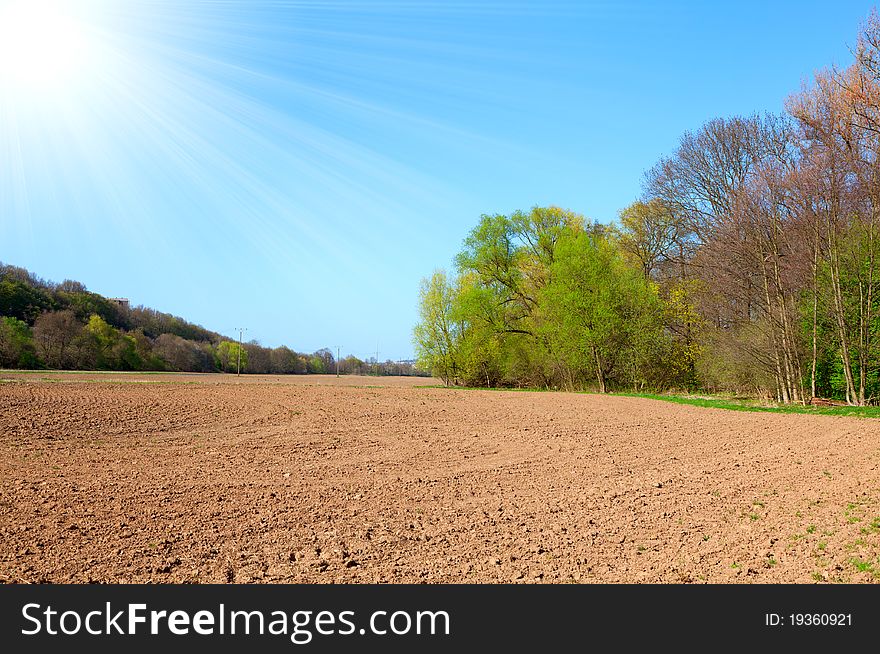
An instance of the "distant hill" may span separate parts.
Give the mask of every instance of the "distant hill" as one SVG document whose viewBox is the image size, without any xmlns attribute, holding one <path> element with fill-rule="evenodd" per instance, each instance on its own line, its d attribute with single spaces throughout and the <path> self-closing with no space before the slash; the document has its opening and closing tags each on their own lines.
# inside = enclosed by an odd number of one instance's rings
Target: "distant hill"
<svg viewBox="0 0 880 654">
<path fill-rule="evenodd" d="M 310 354 L 300 353 L 285 346 L 267 348 L 254 341 L 243 344 L 240 357 L 238 342 L 174 315 L 141 306 L 132 307 L 90 291 L 80 282 L 69 280 L 58 283 L 48 281 L 21 267 L 0 263 L 0 367 L 32 369 L 143 370 L 206 372 L 236 372 L 240 360 L 243 373 L 300 374 L 336 372 L 337 366 L 332 353 L 326 348 Z M 380 374 L 420 374 L 411 363 L 388 362 L 378 365 L 349 356 L 339 362 L 339 372 L 345 374 L 364 374 L 377 369 Z"/>
</svg>

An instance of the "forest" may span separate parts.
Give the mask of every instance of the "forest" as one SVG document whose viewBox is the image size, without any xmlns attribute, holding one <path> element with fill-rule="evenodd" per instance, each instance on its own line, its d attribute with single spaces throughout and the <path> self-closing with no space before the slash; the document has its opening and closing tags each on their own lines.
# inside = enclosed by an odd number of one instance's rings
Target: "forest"
<svg viewBox="0 0 880 654">
<path fill-rule="evenodd" d="M 811 83 L 789 97 L 784 114 L 722 117 L 682 135 L 674 151 L 645 172 L 641 197 L 620 212 L 619 219 L 610 225 L 589 222 L 574 212 L 554 207 L 538 207 L 505 215 L 483 215 L 464 241 L 451 273 L 440 270 L 422 282 L 414 342 L 420 363 L 449 385 L 622 390 L 680 390 L 739 394 L 791 404 L 825 397 L 861 407 L 880 400 L 880 158 L 880 20 L 872 14 L 860 31 L 851 66 L 819 71 Z"/>
<path fill-rule="evenodd" d="M 241 343 L 172 315 L 141 306 L 128 308 L 90 291 L 81 283 L 69 280 L 57 284 L 42 279 L 23 268 L 0 263 L 0 368 L 141 371 L 229 372 L 253 373 L 270 374 L 356 374 L 401 375 L 422 374 L 407 362 L 362 360 L 350 355 L 337 362 L 332 352 L 325 348 L 310 354 L 299 353 L 283 345 L 275 348 L 262 347 L 257 341 Z"/>
</svg>

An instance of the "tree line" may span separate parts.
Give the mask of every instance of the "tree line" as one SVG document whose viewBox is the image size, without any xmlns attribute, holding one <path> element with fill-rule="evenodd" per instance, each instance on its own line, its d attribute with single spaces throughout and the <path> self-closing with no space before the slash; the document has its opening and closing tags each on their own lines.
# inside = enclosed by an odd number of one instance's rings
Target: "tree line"
<svg viewBox="0 0 880 654">
<path fill-rule="evenodd" d="M 614 225 L 590 224 L 576 213 L 550 206 L 506 215 L 484 215 L 465 240 L 451 274 L 439 271 L 421 284 L 419 322 L 413 333 L 419 361 L 449 384 L 598 389 L 690 389 L 774 398 L 781 403 L 805 403 L 816 397 L 838 399 L 852 405 L 874 404 L 880 396 L 880 157 L 880 20 L 872 13 L 860 32 L 851 66 L 818 72 L 812 83 L 789 97 L 784 114 L 718 118 L 682 135 L 675 150 L 645 173 L 642 197 L 622 211 Z"/>
<path fill-rule="evenodd" d="M 267 348 L 254 341 L 242 344 L 178 317 L 141 306 L 129 308 L 88 290 L 79 282 L 68 280 L 58 284 L 44 280 L 23 268 L 0 263 L 0 367 L 24 369 L 68 369 L 137 371 L 236 372 L 272 374 L 323 374 L 336 372 L 337 366 L 332 352 L 325 348 L 310 354 L 297 352 L 285 346 Z M 339 374 L 360 374 L 401 375 L 422 374 L 409 362 L 366 362 L 349 355 L 338 363 Z"/>
</svg>

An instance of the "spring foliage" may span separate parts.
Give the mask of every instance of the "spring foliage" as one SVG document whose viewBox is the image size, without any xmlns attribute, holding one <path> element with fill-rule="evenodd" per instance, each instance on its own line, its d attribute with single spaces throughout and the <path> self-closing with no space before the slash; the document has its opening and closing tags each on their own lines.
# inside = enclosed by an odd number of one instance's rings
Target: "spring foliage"
<svg viewBox="0 0 880 654">
<path fill-rule="evenodd" d="M 586 227 L 582 216 L 553 207 L 535 208 L 524 214 L 484 216 L 465 241 L 465 248 L 457 258 L 457 275 L 451 280 L 440 270 L 423 283 L 420 298 L 420 322 L 413 331 L 420 365 L 433 370 L 444 382 L 471 385 L 535 385 L 549 387 L 580 387 L 594 383 L 601 389 L 636 384 L 653 377 L 659 358 L 671 350 L 663 329 L 663 307 L 657 286 L 628 261 L 616 235 L 597 225 Z"/>
<path fill-rule="evenodd" d="M 417 346 L 424 363 L 458 384 L 614 389 L 667 388 L 730 392 L 774 399 L 784 404 L 809 402 L 814 397 L 834 398 L 852 405 L 877 404 L 880 397 L 880 21 L 873 13 L 861 29 L 851 66 L 819 72 L 811 84 L 789 98 L 786 114 L 720 117 L 682 135 L 675 150 L 646 172 L 642 197 L 621 212 L 617 226 L 587 226 L 581 217 L 557 208 L 537 208 L 507 216 L 483 216 L 464 242 L 452 279 L 444 281 L 444 302 L 422 313 Z M 428 355 L 439 347 L 433 337 L 439 323 L 445 323 L 442 361 Z"/>
</svg>

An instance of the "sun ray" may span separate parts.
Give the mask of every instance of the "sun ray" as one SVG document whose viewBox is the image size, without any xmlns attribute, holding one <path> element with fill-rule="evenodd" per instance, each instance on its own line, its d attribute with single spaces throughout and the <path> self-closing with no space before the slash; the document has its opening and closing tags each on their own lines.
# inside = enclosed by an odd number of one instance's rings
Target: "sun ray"
<svg viewBox="0 0 880 654">
<path fill-rule="evenodd" d="M 452 178 L 460 161 L 481 157 L 489 171 L 538 160 L 535 154 L 485 132 L 468 129 L 466 118 L 476 109 L 511 114 L 471 64 L 472 59 L 510 57 L 490 35 L 483 44 L 426 28 L 432 16 L 442 21 L 496 20 L 512 9 L 501 4 L 435 5 L 400 3 L 400 24 L 384 25 L 389 12 L 384 2 L 216 2 L 201 0 L 36 0 L 36 4 L 0 1 L 0 6 L 25 24 L 33 38 L 25 46 L 5 45 L 0 91 L 0 235 L 7 250 L 65 251 L 68 243 L 77 243 L 77 256 L 102 259 L 117 256 L 96 244 L 111 241 L 174 261 L 240 253 L 295 294 L 325 282 L 315 272 L 331 266 L 352 278 L 349 302 L 368 311 L 367 290 L 400 278 L 401 254 L 416 264 L 411 244 L 441 237 L 442 225 L 425 217 L 476 205 Z M 191 278 L 194 291 L 211 273 Z M 143 256 L 139 266 L 147 271 L 152 262 Z M 40 13 L 54 16 L 43 23 L 33 16 Z M 38 55 L 21 65 L 24 52 Z M 78 53 L 62 63 L 66 50 Z M 350 26 L 363 25 L 359 37 Z M 382 134 L 395 138 L 391 148 Z"/>
<path fill-rule="evenodd" d="M 90 42 L 86 26 L 61 2 L 49 0 L 14 0 L 0 4 L 0 79 L 4 85 L 17 87 L 17 91 L 50 89 L 54 92 L 73 82 L 90 62 Z"/>
</svg>

